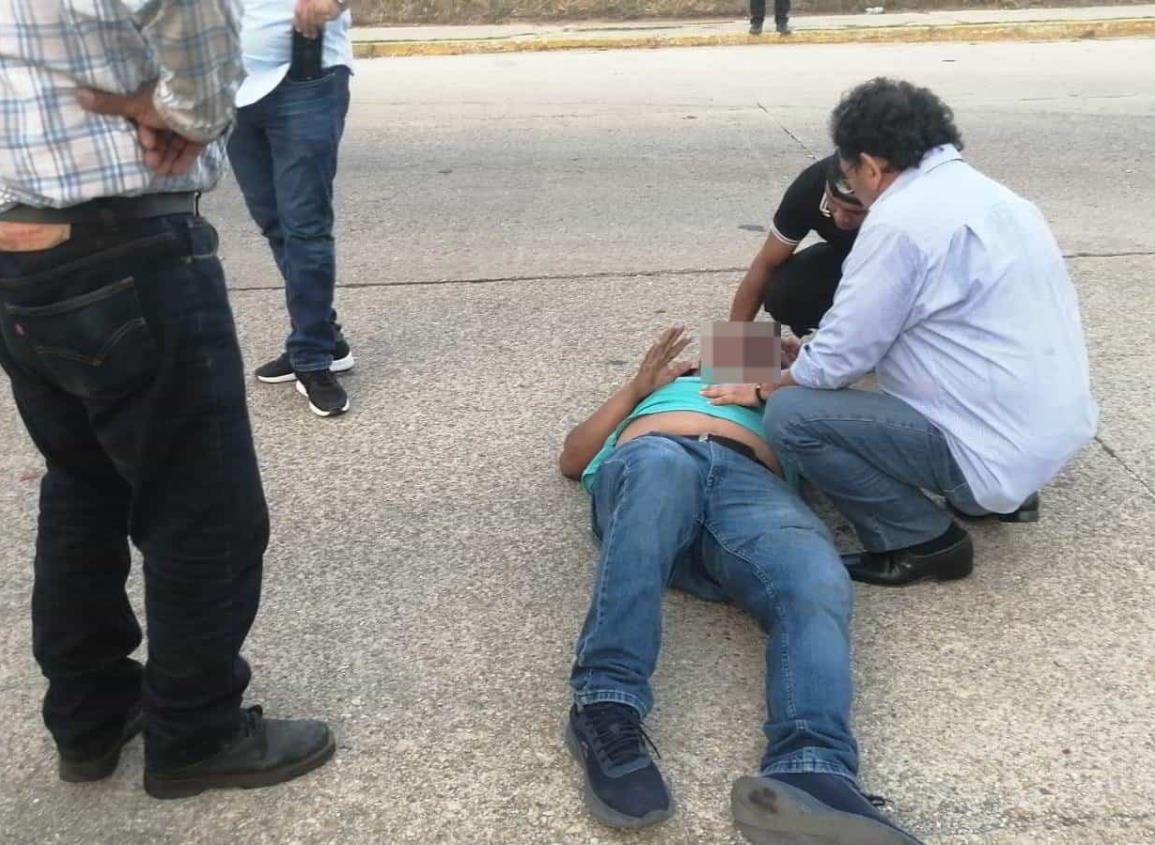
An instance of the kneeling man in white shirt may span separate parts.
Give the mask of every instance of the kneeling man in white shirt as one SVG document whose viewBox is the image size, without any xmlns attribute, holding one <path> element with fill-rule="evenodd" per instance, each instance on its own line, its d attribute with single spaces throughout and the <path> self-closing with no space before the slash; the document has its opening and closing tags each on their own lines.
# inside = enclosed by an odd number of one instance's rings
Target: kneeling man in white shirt
<svg viewBox="0 0 1155 845">
<path fill-rule="evenodd" d="M 950 110 L 932 91 L 880 77 L 850 91 L 832 113 L 831 130 L 848 188 L 870 210 L 849 256 L 832 306 L 788 373 L 775 385 L 765 385 L 767 435 L 783 466 L 822 489 L 855 529 L 866 552 L 844 558 L 853 579 L 896 587 L 929 577 L 943 580 L 967 576 L 974 566 L 970 536 L 951 518 L 1034 521 L 1039 511 L 1038 491 L 1094 436 L 1098 413 L 1090 391 L 1086 350 L 1076 296 L 1058 246 L 1041 212 L 1031 203 L 975 170 L 961 158 L 962 141 Z M 849 387 L 873 370 L 878 392 Z M 944 495 L 947 509 L 937 506 L 923 491 Z M 718 387 L 717 400 L 727 401 L 730 390 Z"/>
</svg>

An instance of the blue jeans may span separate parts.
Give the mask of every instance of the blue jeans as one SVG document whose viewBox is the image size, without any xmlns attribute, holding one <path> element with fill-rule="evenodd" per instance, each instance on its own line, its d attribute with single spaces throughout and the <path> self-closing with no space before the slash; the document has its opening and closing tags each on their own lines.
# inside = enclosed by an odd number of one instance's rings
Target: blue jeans
<svg viewBox="0 0 1155 845">
<path fill-rule="evenodd" d="M 904 548 L 934 539 L 949 529 L 951 517 L 922 493 L 924 489 L 943 495 L 964 512 L 980 515 L 986 512 L 974 500 L 969 485 L 951 454 L 942 432 L 905 402 L 884 393 L 851 389 L 822 390 L 793 386 L 775 391 L 766 407 L 765 422 L 768 438 L 788 476 L 800 475 L 825 493 L 853 527 L 866 550 L 880 552 Z"/>
<path fill-rule="evenodd" d="M 103 752 L 120 737 L 126 716 L 144 701 L 146 766 L 166 769 L 212 755 L 236 733 L 241 721 L 241 700 L 251 672 L 239 653 L 257 611 L 269 524 L 247 411 L 242 361 L 212 225 L 190 214 L 114 224 L 75 224 L 69 241 L 46 251 L 0 254 L 0 364 L 9 375 L 16 406 L 47 467 L 41 485 L 32 600 L 33 651 L 48 683 L 42 714 L 62 753 L 80 758 Z M 143 634 L 124 590 L 130 566 L 129 539 L 142 551 L 149 659 L 144 669 L 132 656 Z"/>
<path fill-rule="evenodd" d="M 601 541 L 599 569 L 592 601 L 578 644 L 570 682 L 579 705 L 614 701 L 632 706 L 645 716 L 654 703 L 649 682 L 660 648 L 662 593 L 670 585 L 711 601 L 731 600 L 752 614 L 767 635 L 765 684 L 768 714 L 765 730 L 769 743 L 762 765 L 763 772 L 824 772 L 856 777 L 857 748 L 849 723 L 852 694 L 849 636 L 852 597 L 849 579 L 824 525 L 786 485 L 759 464 L 717 444 L 686 437 L 647 435 L 620 445 L 600 468 L 593 493 L 593 529 Z"/>
<path fill-rule="evenodd" d="M 341 330 L 333 307 L 336 271 L 333 231 L 333 182 L 337 171 L 338 151 L 349 103 L 349 69 L 338 66 L 316 81 L 296 82 L 286 79 L 261 101 L 237 110 L 236 123 L 227 145 L 229 158 L 252 217 L 265 236 L 285 282 L 291 329 L 285 346 L 294 370 L 303 372 L 329 369 Z"/>
</svg>

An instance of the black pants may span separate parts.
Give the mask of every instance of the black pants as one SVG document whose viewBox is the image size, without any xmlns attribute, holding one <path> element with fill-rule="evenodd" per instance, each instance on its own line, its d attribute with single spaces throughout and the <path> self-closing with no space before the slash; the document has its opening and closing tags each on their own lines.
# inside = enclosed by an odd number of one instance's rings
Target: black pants
<svg viewBox="0 0 1155 845">
<path fill-rule="evenodd" d="M 764 21 L 766 12 L 766 0 L 750 0 L 750 17 L 752 23 L 761 23 Z M 775 0 L 774 4 L 775 18 L 776 24 L 782 24 L 787 22 L 790 10 L 790 0 Z"/>
<path fill-rule="evenodd" d="M 108 749 L 130 712 L 143 702 L 146 719 L 146 765 L 153 769 L 174 767 L 212 754 L 240 727 L 240 700 L 251 674 L 239 652 L 256 614 L 269 523 L 247 413 L 242 362 L 212 226 L 189 214 L 103 227 L 76 225 L 71 240 L 51 250 L 0 254 L 0 363 L 9 375 L 17 407 L 47 466 L 41 487 L 32 612 L 34 653 L 48 681 L 43 716 L 62 754 L 83 758 Z M 149 642 L 146 668 L 130 658 L 142 636 L 124 589 L 130 565 L 128 538 L 142 551 Z"/>
<path fill-rule="evenodd" d="M 765 296 L 764 305 L 767 312 L 777 321 L 789 326 L 796 336 L 801 336 L 818 326 L 823 316 L 830 307 L 840 280 L 845 253 L 825 243 L 818 243 L 796 253 L 777 269 L 770 281 Z"/>
</svg>

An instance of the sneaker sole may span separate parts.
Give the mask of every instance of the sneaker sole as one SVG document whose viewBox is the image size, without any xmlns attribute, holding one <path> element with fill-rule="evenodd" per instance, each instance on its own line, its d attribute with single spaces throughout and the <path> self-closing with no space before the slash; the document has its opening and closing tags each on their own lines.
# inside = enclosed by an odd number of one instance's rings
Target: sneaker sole
<svg viewBox="0 0 1155 845">
<path fill-rule="evenodd" d="M 593 816 L 607 826 L 623 829 L 637 829 L 661 823 L 674 815 L 676 807 L 671 793 L 669 807 L 663 811 L 654 811 L 642 817 L 628 816 L 612 808 L 599 798 L 593 790 L 588 778 L 585 774 L 585 762 L 580 743 L 567 719 L 565 733 L 566 744 L 570 753 L 582 766 L 584 787 L 583 792 L 584 803 Z"/>
<path fill-rule="evenodd" d="M 919 840 L 900 831 L 869 818 L 832 809 L 805 792 L 785 784 L 762 777 L 743 777 L 734 782 L 731 794 L 732 811 L 737 827 L 749 841 L 758 845 L 922 845 Z"/>
<path fill-rule="evenodd" d="M 347 372 L 353 369 L 356 362 L 352 352 L 343 358 L 339 359 L 333 361 L 330 367 L 330 371 L 336 373 Z M 275 376 L 266 376 L 256 375 L 258 381 L 268 384 L 278 384 L 292 382 L 297 380 L 295 373 L 291 372 L 285 375 Z"/>
<path fill-rule="evenodd" d="M 309 399 L 309 406 L 311 411 L 316 415 L 320 417 L 327 417 L 338 416 L 348 411 L 350 407 L 350 403 L 347 398 L 343 408 L 327 411 L 316 406 Z M 308 399 L 308 393 L 303 384 L 297 381 L 297 391 Z"/>
<path fill-rule="evenodd" d="M 212 789 L 253 789 L 274 786 L 290 781 L 323 766 L 335 755 L 335 736 L 330 732 L 327 744 L 311 756 L 276 768 L 258 772 L 248 772 L 216 775 L 192 778 L 168 778 L 151 776 L 146 772 L 144 776 L 144 789 L 154 799 L 167 800 L 191 797 Z"/>
<path fill-rule="evenodd" d="M 946 505 L 949 511 L 957 518 L 970 523 L 997 522 L 1009 524 L 1027 524 L 1039 522 L 1040 517 L 1040 508 L 1022 509 L 1006 514 L 993 513 L 978 515 L 969 514 L 957 508 L 948 501 Z"/>
<path fill-rule="evenodd" d="M 278 384 L 296 381 L 296 377 L 295 373 L 290 373 L 286 375 L 274 376 L 265 376 L 257 375 L 256 377 L 258 381 L 266 384 Z"/>
</svg>

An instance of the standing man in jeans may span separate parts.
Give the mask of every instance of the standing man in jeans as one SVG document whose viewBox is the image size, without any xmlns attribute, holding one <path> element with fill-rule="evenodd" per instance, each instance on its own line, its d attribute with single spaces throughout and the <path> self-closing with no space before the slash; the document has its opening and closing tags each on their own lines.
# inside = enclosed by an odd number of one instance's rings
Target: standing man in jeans
<svg viewBox="0 0 1155 845">
<path fill-rule="evenodd" d="M 256 370 L 258 380 L 268 383 L 295 383 L 315 414 L 324 417 L 342 414 L 349 409 L 348 395 L 332 373 L 351 370 L 355 361 L 333 310 L 336 270 L 334 238 L 333 185 L 348 105 L 352 58 L 347 3 L 342 0 L 298 0 L 294 9 L 293 0 L 242 0 L 244 11 L 242 40 L 246 78 L 237 95 L 237 122 L 228 142 L 229 157 L 251 215 L 268 241 L 284 281 L 291 328 L 284 353 Z M 320 37 L 320 55 L 309 55 L 317 46 Z"/>
<path fill-rule="evenodd" d="M 178 798 L 211 788 L 270 786 L 319 767 L 333 755 L 334 739 L 323 722 L 264 719 L 260 707 L 240 707 L 251 671 L 239 653 L 257 611 L 268 520 L 247 412 L 241 358 L 212 226 L 196 213 L 197 196 L 218 182 L 240 69 L 237 11 L 230 0 L 154 0 L 132 13 L 129 3 L 11 0 L 0 7 L 0 364 L 9 376 L 17 409 L 46 463 L 41 492 L 32 607 L 34 653 L 49 683 L 42 714 L 58 748 L 60 777 L 71 782 L 100 780 L 114 772 L 124 745 L 145 729 L 144 788 L 156 798 Z M 149 659 L 144 667 L 130 657 L 143 637 L 124 589 L 130 566 L 129 539 L 143 552 Z"/>
</svg>

